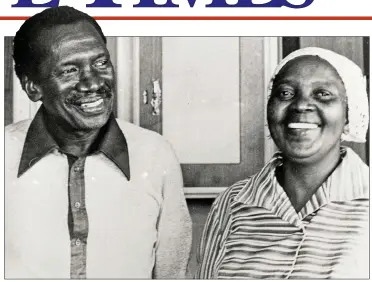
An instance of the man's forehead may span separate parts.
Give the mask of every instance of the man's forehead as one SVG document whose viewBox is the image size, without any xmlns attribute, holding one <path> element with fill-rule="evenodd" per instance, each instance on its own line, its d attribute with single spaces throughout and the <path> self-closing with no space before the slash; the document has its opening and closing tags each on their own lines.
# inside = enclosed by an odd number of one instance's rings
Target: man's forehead
<svg viewBox="0 0 372 282">
<path fill-rule="evenodd" d="M 75 40 L 77 45 L 79 41 L 80 42 L 97 41 L 105 45 L 103 38 L 100 34 L 92 24 L 86 21 L 81 21 L 73 23 L 58 25 L 42 30 L 39 34 L 37 38 L 37 43 L 41 45 L 45 49 L 52 51 L 57 49 L 64 43 L 70 40 L 73 45 Z"/>
</svg>

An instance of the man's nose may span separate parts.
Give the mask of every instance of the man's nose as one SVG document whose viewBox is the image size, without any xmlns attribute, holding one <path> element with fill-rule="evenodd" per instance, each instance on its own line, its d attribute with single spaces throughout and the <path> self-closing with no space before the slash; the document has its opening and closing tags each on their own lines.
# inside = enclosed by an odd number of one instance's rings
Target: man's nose
<svg viewBox="0 0 372 282">
<path fill-rule="evenodd" d="M 91 69 L 87 70 L 84 70 L 81 74 L 79 81 L 76 86 L 77 90 L 80 92 L 94 92 L 99 90 L 104 85 L 104 81 L 102 77 L 95 71 Z"/>
</svg>

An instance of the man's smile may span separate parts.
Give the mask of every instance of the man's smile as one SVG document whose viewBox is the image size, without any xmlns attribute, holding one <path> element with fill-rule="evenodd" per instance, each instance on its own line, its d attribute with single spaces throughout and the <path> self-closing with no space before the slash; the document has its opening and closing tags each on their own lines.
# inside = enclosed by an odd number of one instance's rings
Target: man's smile
<svg viewBox="0 0 372 282">
<path fill-rule="evenodd" d="M 97 114 L 101 113 L 105 111 L 105 99 L 107 98 L 99 97 L 96 97 L 92 98 L 86 98 L 76 101 L 68 103 L 79 110 L 79 111 L 90 114 Z"/>
</svg>

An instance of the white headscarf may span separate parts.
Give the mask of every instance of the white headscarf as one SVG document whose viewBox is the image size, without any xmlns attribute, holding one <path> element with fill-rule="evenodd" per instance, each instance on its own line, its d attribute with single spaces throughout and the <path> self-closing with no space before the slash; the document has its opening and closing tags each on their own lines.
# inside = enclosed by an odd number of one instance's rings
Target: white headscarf
<svg viewBox="0 0 372 282">
<path fill-rule="evenodd" d="M 366 136 L 369 120 L 369 115 L 368 100 L 366 88 L 366 80 L 360 68 L 353 62 L 347 58 L 332 51 L 325 49 L 314 47 L 310 47 L 306 48 L 303 48 L 293 52 L 283 59 L 276 68 L 269 84 L 269 97 L 271 94 L 274 78 L 284 66 L 290 61 L 301 56 L 317 56 L 331 64 L 338 73 L 343 82 L 346 91 L 348 107 L 349 132 L 342 133 L 342 140 L 346 141 L 362 143 L 366 142 Z"/>
</svg>

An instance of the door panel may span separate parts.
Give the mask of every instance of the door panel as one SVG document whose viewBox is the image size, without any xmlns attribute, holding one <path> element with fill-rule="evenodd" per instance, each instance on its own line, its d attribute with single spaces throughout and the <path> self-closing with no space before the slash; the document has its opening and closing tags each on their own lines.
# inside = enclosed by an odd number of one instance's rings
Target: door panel
<svg viewBox="0 0 372 282">
<path fill-rule="evenodd" d="M 173 38 L 162 38 L 163 77 L 168 78 L 162 81 L 163 91 L 167 96 L 163 101 L 162 122 L 163 134 L 172 144 L 181 163 L 188 164 L 240 163 L 240 137 L 239 119 L 240 115 L 239 84 L 239 38 L 235 37 L 191 37 Z"/>
<path fill-rule="evenodd" d="M 12 113 L 13 105 L 13 71 L 12 48 L 12 43 L 13 37 L 4 37 L 4 126 L 11 124 L 13 121 L 13 111 Z"/>
<path fill-rule="evenodd" d="M 263 38 L 235 38 L 231 37 L 227 38 L 179 38 L 142 37 L 140 41 L 140 88 L 143 95 L 147 91 L 147 101 L 141 98 L 140 105 L 140 126 L 164 134 L 173 146 L 181 162 L 185 187 L 226 187 L 253 174 L 262 167 L 264 160 L 264 71 Z M 154 115 L 151 100 L 155 91 L 153 82 L 158 80 L 162 93 L 162 102 L 159 108 L 159 115 Z"/>
</svg>

